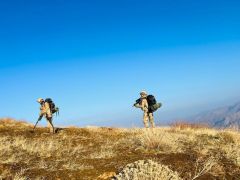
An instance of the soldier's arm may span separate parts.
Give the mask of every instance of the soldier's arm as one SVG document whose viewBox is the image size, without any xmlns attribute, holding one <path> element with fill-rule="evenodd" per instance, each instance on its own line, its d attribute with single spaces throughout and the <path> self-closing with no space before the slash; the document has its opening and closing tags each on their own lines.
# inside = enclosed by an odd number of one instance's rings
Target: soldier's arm
<svg viewBox="0 0 240 180">
<path fill-rule="evenodd" d="M 52 115 L 49 103 L 46 102 L 45 105 L 45 110 L 48 117 L 52 117 Z"/>
<path fill-rule="evenodd" d="M 138 104 L 140 103 L 136 103 L 135 102 L 134 107 L 138 108 L 142 108 L 142 105 Z"/>
<path fill-rule="evenodd" d="M 44 107 L 45 105 L 46 112 L 49 108 L 50 110 L 50 106 L 49 103 L 45 102 Z"/>
<path fill-rule="evenodd" d="M 144 105 L 145 104 L 141 101 L 143 100 L 139 100 L 139 101 L 134 104 L 134 105 L 136 108 L 140 108 L 143 109 Z"/>
<path fill-rule="evenodd" d="M 136 102 L 133 106 L 137 108 L 141 108 L 143 106 L 140 105 L 141 101 L 140 97 L 137 101 L 136 99 Z"/>
<path fill-rule="evenodd" d="M 142 110 L 144 111 L 148 111 L 148 103 L 146 99 L 144 99 L 142 103 Z"/>
</svg>

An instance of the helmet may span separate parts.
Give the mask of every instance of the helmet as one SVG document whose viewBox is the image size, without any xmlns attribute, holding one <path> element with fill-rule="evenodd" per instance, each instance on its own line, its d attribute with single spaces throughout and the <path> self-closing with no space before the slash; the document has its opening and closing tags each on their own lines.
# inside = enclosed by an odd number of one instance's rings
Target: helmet
<svg viewBox="0 0 240 180">
<path fill-rule="evenodd" d="M 142 91 L 141 90 L 140 95 L 144 95 L 147 96 L 147 92 L 146 91 Z"/>
<path fill-rule="evenodd" d="M 37 101 L 38 102 L 40 103 L 44 101 L 44 99 L 42 98 L 38 98 Z"/>
</svg>

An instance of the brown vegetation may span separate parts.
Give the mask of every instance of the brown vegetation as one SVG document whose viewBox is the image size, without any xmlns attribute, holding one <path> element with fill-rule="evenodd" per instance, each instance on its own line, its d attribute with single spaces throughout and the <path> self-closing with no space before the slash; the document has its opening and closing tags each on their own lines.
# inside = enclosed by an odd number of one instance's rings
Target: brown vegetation
<svg viewBox="0 0 240 180">
<path fill-rule="evenodd" d="M 178 174 L 180 178 L 188 180 L 203 179 L 209 180 L 214 179 L 240 179 L 240 135 L 237 131 L 229 130 L 217 130 L 206 128 L 193 128 L 189 126 L 179 128 L 176 126 L 172 127 L 149 129 L 141 129 L 137 128 L 131 129 L 91 127 L 83 128 L 72 128 L 59 129 L 58 133 L 53 135 L 49 133 L 47 128 L 38 128 L 33 132 L 32 130 L 33 126 L 26 123 L 6 119 L 0 121 L 0 179 L 87 179 L 91 180 L 96 179 L 109 179 L 120 172 L 128 164 L 134 163 L 140 160 L 151 160 L 156 167 L 166 167 L 170 171 Z"/>
<path fill-rule="evenodd" d="M 194 129 L 209 128 L 209 125 L 205 124 L 198 124 L 190 123 L 182 121 L 178 121 L 178 122 L 173 123 L 172 122 L 171 127 L 179 129 L 185 129 L 187 128 Z"/>
</svg>

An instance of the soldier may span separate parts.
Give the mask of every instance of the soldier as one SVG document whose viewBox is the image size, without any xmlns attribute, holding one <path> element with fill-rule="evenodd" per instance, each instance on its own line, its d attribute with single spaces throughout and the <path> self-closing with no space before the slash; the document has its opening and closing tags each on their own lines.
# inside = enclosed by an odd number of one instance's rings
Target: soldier
<svg viewBox="0 0 240 180">
<path fill-rule="evenodd" d="M 51 133 L 55 133 L 54 127 L 52 121 L 52 112 L 50 106 L 51 105 L 47 102 L 43 100 L 45 99 L 40 98 L 37 100 L 38 104 L 39 102 L 41 106 L 40 108 L 40 112 L 38 120 L 39 121 L 44 117 L 45 117 L 48 123 L 48 127 L 49 127 Z"/>
<path fill-rule="evenodd" d="M 148 128 L 149 126 L 149 122 L 150 120 L 151 127 L 154 128 L 155 126 L 153 114 L 153 112 L 154 111 L 150 110 L 149 105 L 147 99 L 148 96 L 146 91 L 142 91 L 141 93 L 140 91 L 140 97 L 141 95 L 140 99 L 138 99 L 134 105 L 135 107 L 140 108 L 141 108 L 144 113 L 143 116 L 143 121 L 145 128 Z"/>
</svg>

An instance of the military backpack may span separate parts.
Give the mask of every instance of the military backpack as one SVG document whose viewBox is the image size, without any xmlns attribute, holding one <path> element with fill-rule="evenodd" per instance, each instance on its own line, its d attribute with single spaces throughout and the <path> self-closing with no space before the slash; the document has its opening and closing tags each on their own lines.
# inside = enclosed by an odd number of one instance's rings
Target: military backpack
<svg viewBox="0 0 240 180">
<path fill-rule="evenodd" d="M 149 112 L 154 112 L 159 109 L 162 105 L 161 103 L 157 103 L 156 99 L 155 98 L 153 95 L 148 95 L 146 99 L 147 99 Z"/>
<path fill-rule="evenodd" d="M 50 108 L 52 114 L 57 113 L 55 114 L 59 115 L 59 108 L 55 106 L 55 104 L 51 98 L 47 98 L 46 100 L 45 98 L 45 102 L 47 102 L 49 104 Z"/>
</svg>

